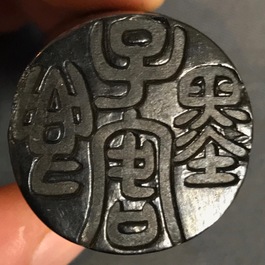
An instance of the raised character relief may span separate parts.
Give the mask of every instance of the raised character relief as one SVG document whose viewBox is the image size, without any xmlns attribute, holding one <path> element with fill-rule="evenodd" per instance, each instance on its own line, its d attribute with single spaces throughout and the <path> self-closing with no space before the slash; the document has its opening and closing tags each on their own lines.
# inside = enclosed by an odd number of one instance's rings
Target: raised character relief
<svg viewBox="0 0 265 265">
<path fill-rule="evenodd" d="M 98 130 L 92 139 L 92 156 L 93 174 L 95 178 L 94 185 L 94 189 L 105 195 L 105 200 L 97 196 L 91 207 L 87 223 L 82 235 L 82 240 L 88 240 L 85 238 L 92 237 L 97 239 L 95 244 L 108 235 L 108 231 L 112 217 L 110 219 L 111 209 L 118 209 L 118 205 L 122 205 L 119 216 L 131 216 L 128 222 L 144 221 L 148 223 L 157 224 L 156 231 L 160 231 L 156 239 L 168 237 L 168 233 L 178 240 L 181 239 L 180 229 L 176 220 L 174 204 L 168 191 L 170 188 L 170 178 L 173 168 L 173 164 L 171 161 L 171 155 L 173 143 L 172 134 L 169 128 L 158 122 L 146 119 L 142 119 L 136 110 L 128 110 L 124 115 L 123 120 L 105 125 Z M 149 212 L 156 216 L 157 221 L 153 223 L 149 216 L 142 213 L 145 205 L 151 204 L 150 206 L 146 206 Z M 111 149 L 111 142 L 121 135 L 123 140 L 120 146 Z M 150 232 L 153 236 L 153 230 L 145 230 L 133 233 L 132 231 L 130 238 L 134 233 L 136 238 L 141 238 L 140 234 L 144 235 Z M 163 230 L 162 233 L 158 223 L 164 223 L 165 225 L 170 222 L 171 225 L 169 231 Z M 105 244 L 106 251 L 110 251 L 113 242 L 111 241 Z M 135 242 L 134 249 L 139 248 L 143 245 L 141 241 Z M 150 240 L 151 244 L 146 246 L 152 249 L 156 243 Z M 97 226 L 102 227 L 97 235 L 95 232 Z M 114 244 L 118 249 L 123 249 L 122 245 Z M 101 223 L 99 212 L 104 216 Z M 120 226 L 119 222 L 114 225 Z M 154 131 L 149 130 L 154 127 Z M 149 218 L 144 220 L 144 216 Z M 116 229 L 116 232 L 121 231 Z M 158 215 L 158 208 L 160 211 Z"/>
<path fill-rule="evenodd" d="M 120 161 L 120 164 L 111 167 L 108 172 L 108 177 L 116 179 L 121 179 L 122 185 L 122 191 L 126 197 L 139 199 L 149 197 L 154 193 L 154 189 L 147 187 L 141 187 L 141 183 L 144 183 L 154 175 L 156 167 L 155 166 L 155 155 L 154 148 L 149 141 L 144 142 L 140 148 L 139 143 L 140 139 L 136 138 L 133 133 L 129 132 L 125 134 L 123 147 L 120 149 L 109 149 L 107 152 L 108 158 L 115 161 Z M 138 141 L 138 147 L 137 144 L 137 139 Z"/>
<path fill-rule="evenodd" d="M 109 31 L 104 32 L 102 23 L 95 23 L 91 31 L 90 44 L 91 54 L 95 69 L 100 78 L 114 86 L 117 84 L 125 84 L 128 92 L 120 96 L 110 95 L 106 97 L 98 97 L 95 102 L 99 109 L 118 109 L 132 107 L 136 106 L 144 97 L 147 82 L 161 81 L 166 80 L 176 74 L 180 66 L 183 59 L 185 43 L 185 34 L 183 29 L 177 26 L 172 29 L 153 19 L 144 18 L 134 19 L 129 20 L 119 20 L 115 21 L 109 25 Z"/>
<path fill-rule="evenodd" d="M 243 90 L 243 86 L 233 69 L 219 65 L 208 65 L 206 66 L 200 66 L 187 72 L 181 79 L 179 85 L 178 94 L 180 105 L 187 110 L 177 116 L 174 121 L 174 126 L 186 129 L 185 133 L 180 136 L 176 141 L 177 151 L 175 162 L 178 164 L 188 163 L 188 169 L 193 172 L 197 170 L 199 174 L 191 175 L 186 178 L 185 183 L 188 187 L 214 187 L 237 184 L 239 177 L 232 173 L 225 173 L 225 169 L 234 169 L 239 166 L 238 158 L 242 159 L 248 154 L 248 148 L 237 141 L 237 137 L 238 133 L 237 124 L 250 122 L 250 116 L 247 111 L 239 107 L 241 102 Z M 218 149 L 222 148 L 228 154 L 220 155 Z M 235 135 L 228 139 L 226 132 L 228 127 L 230 131 L 230 135 Z M 204 158 L 196 157 L 202 153 L 204 151 Z M 224 171 L 222 174 L 220 170 Z"/>
<path fill-rule="evenodd" d="M 53 67 L 48 68 L 45 72 L 39 65 L 29 71 L 27 80 L 24 84 L 20 97 L 17 101 L 18 113 L 17 111 L 16 121 L 13 125 L 14 132 L 13 135 L 16 140 L 27 140 L 30 152 L 35 155 L 30 172 L 29 179 L 30 186 L 33 192 L 40 195 L 53 196 L 72 194 L 78 191 L 80 187 L 79 183 L 75 181 L 74 175 L 82 168 L 82 164 L 75 159 L 75 147 L 79 137 L 89 137 L 92 131 L 93 119 L 89 96 L 83 78 L 74 65 L 69 62 L 65 62 L 61 69 Z M 69 180 L 64 175 L 71 176 Z"/>
</svg>

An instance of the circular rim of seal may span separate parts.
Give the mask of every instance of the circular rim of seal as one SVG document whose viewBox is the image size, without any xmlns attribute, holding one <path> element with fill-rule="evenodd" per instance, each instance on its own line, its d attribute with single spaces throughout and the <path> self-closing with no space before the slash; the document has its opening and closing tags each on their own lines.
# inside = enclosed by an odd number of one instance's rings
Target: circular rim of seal
<svg viewBox="0 0 265 265">
<path fill-rule="evenodd" d="M 62 34 L 43 49 L 29 65 L 20 79 L 14 100 L 9 131 L 9 143 L 13 169 L 18 183 L 25 198 L 39 218 L 54 231 L 71 241 L 92 249 L 115 254 L 139 254 L 163 250 L 184 242 L 203 232 L 216 222 L 232 203 L 245 177 L 248 165 L 248 157 L 251 147 L 253 130 L 251 106 L 246 90 L 232 62 L 215 43 L 199 31 L 177 20 L 157 14 L 140 14 L 124 13 L 90 20 Z M 133 158 L 134 166 L 128 166 Z M 129 176 L 135 176 L 132 182 Z M 169 95 L 167 100 L 163 95 Z"/>
</svg>

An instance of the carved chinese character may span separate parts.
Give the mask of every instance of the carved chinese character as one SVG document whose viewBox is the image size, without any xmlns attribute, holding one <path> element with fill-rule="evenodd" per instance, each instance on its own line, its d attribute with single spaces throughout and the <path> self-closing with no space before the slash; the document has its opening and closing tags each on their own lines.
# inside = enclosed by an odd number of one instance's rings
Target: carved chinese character
<svg viewBox="0 0 265 265">
<path fill-rule="evenodd" d="M 14 139 L 19 140 L 26 139 L 30 150 L 35 156 L 30 175 L 31 188 L 33 192 L 43 195 L 56 195 L 71 194 L 77 191 L 79 184 L 73 180 L 60 177 L 60 171 L 66 174 L 73 175 L 81 169 L 82 165 L 74 159 L 75 145 L 78 137 L 89 137 L 92 130 L 93 118 L 90 103 L 85 84 L 81 75 L 75 66 L 72 63 L 64 62 L 63 71 L 51 66 L 46 72 L 40 66 L 29 70 L 27 82 L 24 85 L 22 93 L 17 101 L 18 109 L 15 119 L 14 127 L 19 127 L 19 130 L 14 129 Z"/>
<path fill-rule="evenodd" d="M 95 102 L 98 108 L 109 109 L 126 108 L 137 105 L 142 99 L 144 95 L 144 87 L 148 81 L 160 81 L 165 80 L 173 76 L 177 71 L 181 64 L 184 52 L 185 38 L 184 31 L 180 28 L 176 26 L 171 30 L 167 29 L 161 22 L 149 18 L 139 17 L 136 19 L 117 20 L 103 30 L 103 25 L 97 22 L 92 29 L 90 40 L 91 55 L 93 60 L 95 69 L 101 79 L 113 85 L 125 84 L 128 92 L 124 95 L 104 97 L 97 98 Z"/>
<path fill-rule="evenodd" d="M 101 236 L 106 238 L 106 234 L 111 233 L 114 242 L 119 242 L 121 234 L 116 228 L 122 226 L 127 231 L 135 229 L 143 229 L 143 234 L 135 232 L 135 238 L 139 238 L 146 235 L 146 241 L 154 232 L 150 223 L 150 229 L 144 230 L 144 225 L 136 222 L 138 220 L 142 222 L 148 221 L 152 219 L 156 216 L 160 222 L 171 223 L 168 232 L 174 240 L 180 240 L 181 235 L 175 215 L 175 206 L 172 201 L 172 197 L 168 191 L 170 188 L 171 175 L 173 170 L 173 165 L 171 162 L 173 139 L 173 135 L 170 129 L 162 123 L 152 120 L 142 118 L 139 113 L 133 109 L 124 112 L 123 119 L 119 121 L 112 122 L 101 127 L 92 138 L 91 147 L 93 171 L 94 180 L 93 187 L 99 194 L 107 193 L 109 198 L 108 207 L 104 208 L 104 202 L 101 196 L 95 197 L 90 210 L 90 215 L 88 220 L 88 224 L 85 228 L 82 235 L 82 240 L 97 237 L 96 230 L 97 226 L 106 227 L 105 234 Z M 111 144 L 118 136 L 124 136 L 120 146 L 113 148 Z M 146 204 L 156 198 L 157 203 L 154 211 L 153 206 Z M 159 217 L 155 214 L 159 204 L 162 212 Z M 105 216 L 103 224 L 100 223 L 99 213 Z M 108 225 L 114 225 L 116 230 L 109 232 Z M 111 186 L 114 182 L 121 183 L 115 189 Z M 160 180 L 158 184 L 150 184 L 155 178 Z M 117 201 L 112 213 L 109 212 L 109 208 L 114 204 Z M 146 205 L 145 211 L 139 208 L 144 202 Z M 129 223 L 121 225 L 127 218 Z M 148 211 L 153 217 L 149 220 Z M 108 224 L 109 219 L 114 224 Z M 117 193 L 121 194 L 118 196 L 113 196 Z M 145 136 L 145 140 L 139 140 Z M 118 248 L 123 247 L 120 244 Z M 108 245 L 105 249 L 109 249 Z"/>
<path fill-rule="evenodd" d="M 159 231 L 159 225 L 157 221 L 157 216 L 154 207 L 148 203 L 139 211 L 122 211 L 120 203 L 116 202 L 111 209 L 108 217 L 107 228 L 107 234 L 110 241 L 113 245 L 122 249 L 130 248 L 135 247 L 139 248 L 151 243 L 156 237 Z"/>
<path fill-rule="evenodd" d="M 152 188 L 140 186 L 145 182 L 153 176 L 155 167 L 154 161 L 155 157 L 154 147 L 152 145 L 149 141 L 144 142 L 143 146 L 140 146 L 139 139 L 136 139 L 133 133 L 130 132 L 125 135 L 123 147 L 118 149 L 110 149 L 108 152 L 108 156 L 110 159 L 114 159 L 114 161 L 120 161 L 120 166 L 111 167 L 108 173 L 109 177 L 113 178 L 122 179 L 122 192 L 127 196 L 131 198 L 142 198 L 149 197 L 153 194 L 154 190 Z"/>
<path fill-rule="evenodd" d="M 224 66 L 210 65 L 198 67 L 188 72 L 181 78 L 178 92 L 179 102 L 182 107 L 189 110 L 182 113 L 175 118 L 174 123 L 176 127 L 189 129 L 177 139 L 176 144 L 179 151 L 175 159 L 176 162 L 183 162 L 192 157 L 196 156 L 205 145 L 210 141 L 214 141 L 227 151 L 236 156 L 243 157 L 247 154 L 247 150 L 236 142 L 234 139 L 228 139 L 221 130 L 216 128 L 222 128 L 222 130 L 229 128 L 236 131 L 235 123 L 244 123 L 249 121 L 249 116 L 246 111 L 238 109 L 232 109 L 239 104 L 241 99 L 242 84 L 233 70 Z"/>
<path fill-rule="evenodd" d="M 233 71 L 234 70 L 221 66 L 202 66 L 189 71 L 181 80 L 179 86 L 179 102 L 184 108 L 193 110 L 192 114 L 189 112 L 185 113 L 176 120 L 175 121 L 176 124 L 180 124 L 186 120 L 190 122 L 191 129 L 197 129 L 209 122 L 217 123 L 218 125 L 226 127 L 233 125 L 232 119 L 223 109 L 224 107 L 228 108 L 229 107 L 236 106 L 240 101 L 241 94 L 240 94 L 242 85 L 240 81 Z M 242 116 L 238 115 L 239 119 L 244 119 L 244 110 Z"/>
<path fill-rule="evenodd" d="M 205 153 L 203 157 L 197 158 L 193 160 L 188 163 L 188 169 L 193 172 L 197 172 L 196 174 L 192 174 L 185 179 L 185 185 L 189 187 L 217 187 L 230 185 L 235 184 L 239 181 L 238 176 L 234 174 L 230 173 L 226 173 L 226 170 L 231 170 L 237 167 L 235 159 L 231 157 L 219 154 L 218 147 L 214 144 L 210 144 L 206 145 L 205 149 Z"/>
<path fill-rule="evenodd" d="M 179 149 L 181 149 L 181 152 L 177 154 L 175 158 L 175 162 L 183 162 L 197 155 L 200 151 L 208 142 L 213 141 L 219 144 L 223 148 L 227 151 L 234 155 L 239 157 L 243 157 L 247 154 L 247 150 L 239 145 L 227 139 L 214 129 L 211 125 L 204 130 L 200 133 L 195 133 L 195 136 L 190 139 L 189 138 L 193 133 L 188 133 L 176 140 L 176 144 Z"/>
</svg>

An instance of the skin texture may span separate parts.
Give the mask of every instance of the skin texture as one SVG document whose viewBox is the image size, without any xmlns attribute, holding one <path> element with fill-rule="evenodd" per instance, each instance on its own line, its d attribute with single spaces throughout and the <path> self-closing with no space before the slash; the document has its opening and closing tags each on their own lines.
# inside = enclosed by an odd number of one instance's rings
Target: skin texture
<svg viewBox="0 0 265 265">
<path fill-rule="evenodd" d="M 16 184 L 12 184 L 7 186 L 0 188 L 0 254 L 1 264 L 10 265 L 63 265 L 67 264 L 81 252 L 82 248 L 68 241 L 57 235 L 48 228 L 39 220 L 26 203 Z M 86 16 L 93 16 L 98 13 L 103 12 L 110 12 L 137 11 L 141 12 L 148 11 L 152 11 L 161 5 L 164 0 L 0 0 L 0 33 L 17 30 L 28 22 L 33 22 L 39 26 L 48 36 L 56 31 L 56 28 L 63 28 L 62 25 L 70 25 Z"/>
<path fill-rule="evenodd" d="M 12 31 L 17 29 L 28 22 L 34 22 L 45 32 L 53 31 L 55 27 L 61 24 L 67 23 L 78 18 L 100 12 L 117 11 L 142 11 L 146 12 L 155 10 L 157 8 L 162 4 L 164 0 L 0 0 L 0 32 Z"/>
<path fill-rule="evenodd" d="M 36 216 L 29 207 L 22 196 L 16 184 L 12 184 L 5 187 L 0 188 L 0 207 L 1 211 L 0 232 L 0 242 L 1 264 L 7 264 L 33 265 L 38 264 L 67 264 L 77 255 L 82 251 L 81 247 L 65 240 L 48 229 Z"/>
</svg>

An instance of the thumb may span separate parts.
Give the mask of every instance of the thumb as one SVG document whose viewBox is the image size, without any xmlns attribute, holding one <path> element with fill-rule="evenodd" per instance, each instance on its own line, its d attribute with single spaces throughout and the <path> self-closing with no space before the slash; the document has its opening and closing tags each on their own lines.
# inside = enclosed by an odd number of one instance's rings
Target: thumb
<svg viewBox="0 0 265 265">
<path fill-rule="evenodd" d="M 35 215 L 31 210 L 25 201 L 16 184 L 11 185 L 0 188 L 0 242 L 1 264 L 10 265 L 36 265 L 64 265 L 69 263 L 73 259 L 82 251 L 81 247 L 62 238 L 47 228 Z"/>
</svg>

